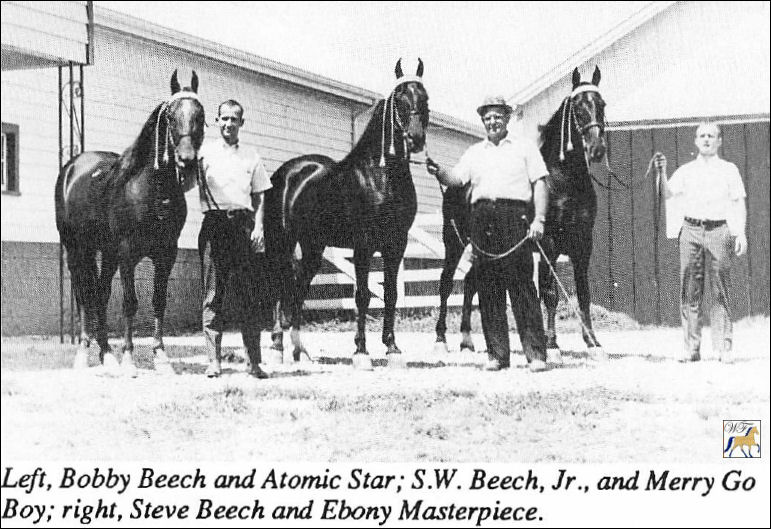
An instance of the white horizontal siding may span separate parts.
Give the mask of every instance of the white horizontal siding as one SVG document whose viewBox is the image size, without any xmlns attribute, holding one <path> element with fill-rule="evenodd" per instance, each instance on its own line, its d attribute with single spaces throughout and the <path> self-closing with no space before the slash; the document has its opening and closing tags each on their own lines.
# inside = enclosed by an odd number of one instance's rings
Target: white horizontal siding
<svg viewBox="0 0 771 529">
<path fill-rule="evenodd" d="M 322 153 L 339 161 L 351 151 L 352 119 L 364 109 L 364 105 L 252 72 L 201 56 L 100 27 L 95 39 L 97 63 L 84 69 L 85 97 L 86 150 L 124 151 L 136 138 L 152 110 L 169 96 L 170 73 L 179 68 L 179 81 L 183 86 L 189 84 L 192 69 L 199 75 L 199 95 L 206 110 L 208 123 L 207 138 L 219 137 L 215 122 L 218 103 L 230 97 L 238 100 L 245 106 L 245 123 L 240 139 L 260 152 L 269 174 L 290 158 L 303 154 Z M 2 195 L 2 240 L 45 242 L 59 241 L 55 226 L 53 196 L 58 167 L 58 119 L 57 74 L 55 69 L 3 72 L 2 97 L 2 120 L 20 126 L 20 196 Z M 465 134 L 432 125 L 428 132 L 430 155 L 444 165 L 453 165 L 468 145 L 478 140 Z M 434 213 L 441 209 L 441 198 L 437 182 L 420 166 L 413 166 L 412 171 L 418 195 L 419 211 Z M 198 190 L 194 189 L 187 196 L 189 214 L 180 242 L 182 248 L 195 248 L 201 219 Z M 365 114 L 357 118 L 357 130 L 362 130 L 370 116 Z M 65 68 L 64 81 L 69 76 Z"/>
<path fill-rule="evenodd" d="M 4 1 L 2 7 L 2 17 L 1 30 L 3 47 L 9 46 L 33 56 L 40 56 L 53 59 L 70 60 L 80 63 L 86 63 L 86 45 L 88 41 L 87 25 L 88 21 L 86 7 L 83 2 L 8 2 Z"/>
</svg>

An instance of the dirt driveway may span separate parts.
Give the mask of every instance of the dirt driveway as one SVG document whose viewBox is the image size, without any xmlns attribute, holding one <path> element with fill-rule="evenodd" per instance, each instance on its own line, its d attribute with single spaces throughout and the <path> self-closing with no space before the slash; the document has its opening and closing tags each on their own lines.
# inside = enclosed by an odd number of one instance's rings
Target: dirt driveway
<svg viewBox="0 0 771 529">
<path fill-rule="evenodd" d="M 579 334 L 562 335 L 566 364 L 545 373 L 533 374 L 524 368 L 524 356 L 514 355 L 515 368 L 493 374 L 480 370 L 486 355 L 457 352 L 458 336 L 450 336 L 450 354 L 434 354 L 431 333 L 399 333 L 397 339 L 407 358 L 408 369 L 385 368 L 383 349 L 376 332 L 367 336 L 376 368 L 373 372 L 359 372 L 350 367 L 353 333 L 311 333 L 304 337 L 317 362 L 268 366 L 273 378 L 259 382 L 244 375 L 242 363 L 232 362 L 221 379 L 209 380 L 202 375 L 205 366 L 201 338 L 169 338 L 167 345 L 177 375 L 161 375 L 152 370 L 147 341 L 139 340 L 140 374 L 136 379 L 111 378 L 96 366 L 83 373 L 67 369 L 75 347 L 44 339 L 2 339 L 2 459 L 91 460 L 166 460 L 383 461 L 620 462 L 662 460 L 673 462 L 712 463 L 721 459 L 722 419 L 769 419 L 769 318 L 756 318 L 736 325 L 737 363 L 725 366 L 712 357 L 708 339 L 703 362 L 682 365 L 672 360 L 681 343 L 680 329 L 617 331 L 601 335 L 611 359 L 603 364 L 587 360 Z M 240 337 L 227 335 L 225 345 L 236 349 Z M 474 336 L 480 350 L 483 344 L 482 336 Z"/>
</svg>

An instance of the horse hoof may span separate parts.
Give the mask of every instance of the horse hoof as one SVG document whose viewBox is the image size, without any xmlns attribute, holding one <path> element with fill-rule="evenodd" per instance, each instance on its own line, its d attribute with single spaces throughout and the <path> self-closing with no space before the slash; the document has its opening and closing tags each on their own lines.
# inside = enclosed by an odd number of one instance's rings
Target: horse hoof
<svg viewBox="0 0 771 529">
<path fill-rule="evenodd" d="M 117 359 L 113 353 L 109 352 L 103 354 L 102 363 L 105 369 L 109 372 L 116 373 L 119 371 L 120 365 Z"/>
<path fill-rule="evenodd" d="M 448 354 L 449 352 L 448 346 L 447 346 L 446 342 L 440 342 L 438 341 L 434 343 L 433 352 L 436 354 Z"/>
<path fill-rule="evenodd" d="M 354 369 L 362 371 L 373 371 L 373 367 L 371 359 L 369 354 L 365 353 L 355 353 L 353 356 L 353 365 Z"/>
<path fill-rule="evenodd" d="M 390 353 L 386 354 L 387 362 L 387 367 L 397 369 L 406 369 L 407 365 L 402 353 Z"/>
<path fill-rule="evenodd" d="M 163 361 L 159 361 L 156 358 L 155 365 L 155 369 L 156 373 L 164 375 L 175 375 L 176 373 L 169 360 Z"/>
<path fill-rule="evenodd" d="M 285 364 L 293 364 L 295 361 L 295 356 L 294 351 L 291 351 L 287 349 L 284 349 L 281 353 L 282 358 L 281 362 Z"/>
<path fill-rule="evenodd" d="M 271 365 L 282 364 L 284 360 L 283 356 L 283 350 L 278 350 L 271 347 L 262 355 L 262 359 L 263 363 Z"/>
<path fill-rule="evenodd" d="M 476 351 L 473 343 L 463 342 L 460 345 L 460 351 L 463 353 L 473 353 Z"/>
<path fill-rule="evenodd" d="M 302 349 L 294 352 L 295 361 L 305 364 L 310 363 L 314 363 L 314 361 L 306 349 Z"/>
<path fill-rule="evenodd" d="M 546 360 L 547 364 L 563 364 L 563 359 L 561 355 L 561 352 L 559 348 L 548 348 L 546 351 Z"/>
<path fill-rule="evenodd" d="M 608 360 L 608 355 L 603 348 L 598 346 L 599 347 L 588 347 L 587 349 L 588 355 L 590 359 L 596 361 L 603 362 Z"/>
<path fill-rule="evenodd" d="M 138 371 L 133 361 L 129 356 L 128 358 L 124 355 L 123 361 L 120 365 L 120 369 L 121 373 L 124 377 L 131 378 L 136 378 L 138 375 Z"/>
<path fill-rule="evenodd" d="M 88 355 L 88 350 L 79 349 L 76 354 L 73 363 L 73 369 L 78 370 L 83 370 L 89 368 Z"/>
</svg>

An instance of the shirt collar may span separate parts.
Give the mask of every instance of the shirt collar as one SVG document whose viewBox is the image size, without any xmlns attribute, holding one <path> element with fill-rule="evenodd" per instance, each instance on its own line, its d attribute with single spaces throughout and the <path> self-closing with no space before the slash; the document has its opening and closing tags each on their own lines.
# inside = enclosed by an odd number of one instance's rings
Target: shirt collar
<svg viewBox="0 0 771 529">
<path fill-rule="evenodd" d="M 484 139 L 484 147 L 487 148 L 493 148 L 502 146 L 504 144 L 509 143 L 513 143 L 512 138 L 511 140 L 512 135 L 510 131 L 509 131 L 508 135 L 500 141 L 498 145 L 497 146 L 487 138 Z"/>
<path fill-rule="evenodd" d="M 698 161 L 699 160 L 701 164 L 712 165 L 719 163 L 720 157 L 717 155 L 710 157 L 705 157 L 700 154 L 696 156 Z"/>
<path fill-rule="evenodd" d="M 234 150 L 238 149 L 240 144 L 240 140 L 236 142 L 236 143 L 232 145 L 227 143 L 224 139 L 225 138 L 220 138 L 221 147 L 224 149 L 230 149 Z"/>
</svg>

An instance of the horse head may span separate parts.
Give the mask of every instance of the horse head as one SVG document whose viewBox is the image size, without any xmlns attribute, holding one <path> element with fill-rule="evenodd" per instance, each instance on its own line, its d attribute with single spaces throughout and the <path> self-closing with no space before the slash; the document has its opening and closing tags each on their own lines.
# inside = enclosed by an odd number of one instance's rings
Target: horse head
<svg viewBox="0 0 771 529">
<path fill-rule="evenodd" d="M 394 121 L 400 130 L 407 150 L 412 153 L 417 153 L 424 149 L 426 141 L 426 135 L 429 119 L 428 95 L 423 85 L 422 78 L 424 66 L 422 60 L 418 58 L 418 65 L 415 75 L 405 76 L 402 71 L 400 58 L 395 66 L 396 83 L 391 95 Z"/>
<path fill-rule="evenodd" d="M 186 180 L 196 175 L 198 152 L 204 139 L 205 115 L 204 108 L 197 95 L 198 83 L 197 73 L 193 71 L 190 87 L 181 88 L 177 78 L 177 71 L 175 70 L 171 79 L 171 98 L 167 101 L 164 111 L 167 123 L 167 134 L 169 141 L 173 147 L 175 164 L 180 174 L 180 177 L 184 176 Z"/>
<path fill-rule="evenodd" d="M 606 151 L 605 134 L 605 102 L 600 94 L 598 86 L 601 78 L 600 68 L 595 67 L 591 82 L 582 82 L 578 67 L 573 71 L 572 78 L 573 89 L 569 98 L 573 123 L 583 138 L 584 151 L 587 162 L 599 162 L 604 158 Z"/>
</svg>

